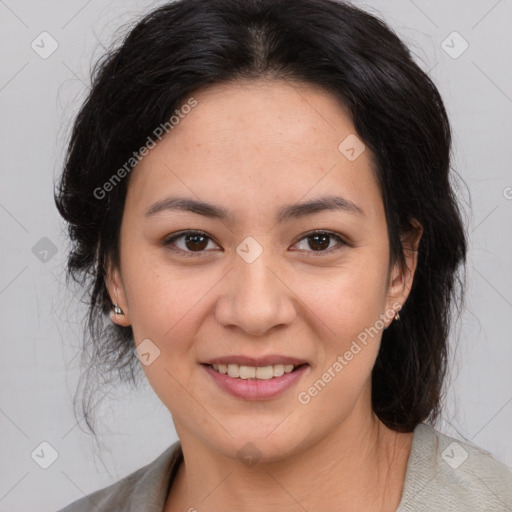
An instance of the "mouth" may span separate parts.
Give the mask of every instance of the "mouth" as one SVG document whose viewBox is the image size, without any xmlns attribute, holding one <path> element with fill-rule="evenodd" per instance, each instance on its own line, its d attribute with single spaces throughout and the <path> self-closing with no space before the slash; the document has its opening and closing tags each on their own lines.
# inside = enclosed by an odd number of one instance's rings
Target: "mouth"
<svg viewBox="0 0 512 512">
<path fill-rule="evenodd" d="M 265 400 L 277 397 L 297 384 L 310 368 L 309 364 L 302 360 L 283 357 L 262 358 L 258 359 L 238 357 L 221 358 L 213 360 L 200 364 L 219 389 L 233 397 L 245 400 Z"/>
</svg>

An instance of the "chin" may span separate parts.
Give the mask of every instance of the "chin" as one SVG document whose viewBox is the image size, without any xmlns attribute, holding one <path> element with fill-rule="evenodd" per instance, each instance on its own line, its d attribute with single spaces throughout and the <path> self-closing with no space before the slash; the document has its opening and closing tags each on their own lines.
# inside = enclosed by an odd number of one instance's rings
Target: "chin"
<svg viewBox="0 0 512 512">
<path fill-rule="evenodd" d="M 228 458 L 240 460 L 249 466 L 255 463 L 273 463 L 285 460 L 305 449 L 309 443 L 307 441 L 307 434 L 303 432 L 294 432 L 288 427 L 279 432 L 280 427 L 284 426 L 275 421 L 270 429 L 267 424 L 257 425 L 249 421 L 250 429 L 247 425 L 230 428 L 227 424 L 226 429 L 234 436 L 224 435 L 220 438 L 215 438 L 211 436 L 207 436 L 205 441 L 212 449 Z"/>
</svg>

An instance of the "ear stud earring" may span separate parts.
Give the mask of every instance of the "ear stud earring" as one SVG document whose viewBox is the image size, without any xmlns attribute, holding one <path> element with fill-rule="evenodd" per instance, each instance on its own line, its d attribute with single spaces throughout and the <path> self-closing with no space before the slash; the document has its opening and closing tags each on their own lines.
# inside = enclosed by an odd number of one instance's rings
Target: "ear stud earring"
<svg viewBox="0 0 512 512">
<path fill-rule="evenodd" d="M 114 314 L 119 315 L 124 315 L 124 313 L 122 309 L 116 304 L 113 304 L 112 306 Z"/>
</svg>

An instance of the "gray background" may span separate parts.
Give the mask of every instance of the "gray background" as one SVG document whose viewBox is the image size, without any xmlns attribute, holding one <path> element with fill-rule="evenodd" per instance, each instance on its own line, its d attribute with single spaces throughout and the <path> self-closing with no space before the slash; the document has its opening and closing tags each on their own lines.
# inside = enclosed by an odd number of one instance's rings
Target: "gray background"
<svg viewBox="0 0 512 512">
<path fill-rule="evenodd" d="M 0 221 L 2 240 L 0 283 L 0 309 L 2 332 L 0 407 L 0 511 L 52 511 L 118 479 L 153 460 L 176 438 L 170 414 L 146 383 L 140 390 L 114 389 L 98 411 L 106 426 L 101 430 L 102 458 L 95 456 L 93 440 L 73 418 L 72 400 L 79 373 L 79 349 L 81 337 L 81 305 L 65 285 L 63 271 L 67 244 L 62 225 L 53 202 L 53 181 L 59 172 L 72 120 L 84 96 L 91 66 L 110 43 L 119 26 L 162 2 L 135 1 L 70 1 L 0 0 L 2 65 L 0 69 L 1 149 Z M 471 238 L 468 266 L 468 297 L 466 310 L 450 343 L 454 352 L 447 406 L 439 430 L 469 440 L 492 453 L 496 458 L 512 466 L 512 342 L 512 262 L 512 80 L 511 1 L 439 1 L 381 0 L 355 3 L 383 17 L 409 45 L 423 69 L 428 70 L 446 102 L 454 132 L 454 167 L 468 184 L 473 208 L 466 218 Z M 30 456 L 45 441 L 59 454 L 57 460 L 44 470 Z M 41 47 L 39 35 L 46 30 L 58 43 L 57 50 L 45 60 L 31 48 L 32 40 Z M 463 42 L 450 34 L 456 30 L 470 46 L 459 57 Z M 469 194 L 462 187 L 459 194 L 464 202 Z"/>
</svg>

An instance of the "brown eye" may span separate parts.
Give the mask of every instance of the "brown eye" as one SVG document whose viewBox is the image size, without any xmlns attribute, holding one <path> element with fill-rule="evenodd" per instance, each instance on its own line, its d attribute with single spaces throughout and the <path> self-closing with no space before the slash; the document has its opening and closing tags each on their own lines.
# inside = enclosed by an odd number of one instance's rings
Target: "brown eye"
<svg viewBox="0 0 512 512">
<path fill-rule="evenodd" d="M 165 246 L 174 252 L 183 254 L 189 256 L 199 255 L 204 252 L 205 252 L 209 242 L 212 241 L 211 237 L 202 232 L 190 231 L 186 231 L 167 239 L 164 243 Z"/>
<path fill-rule="evenodd" d="M 190 235 L 185 235 L 184 243 L 187 248 L 192 251 L 200 251 L 205 249 L 208 243 L 207 237 L 197 234 Z"/>
<path fill-rule="evenodd" d="M 330 244 L 330 235 L 326 234 L 316 234 L 308 237 L 309 243 L 309 247 L 316 251 L 318 250 L 320 251 L 324 250 L 328 248 Z"/>
<path fill-rule="evenodd" d="M 348 244 L 338 235 L 334 233 L 326 231 L 316 231 L 318 232 L 309 233 L 300 240 L 297 245 L 304 244 L 299 250 L 304 250 L 311 253 L 320 253 L 317 255 L 322 255 L 326 253 L 330 253 Z M 333 240 L 338 241 L 338 247 L 334 246 L 330 246 Z M 302 242 L 306 240 L 306 244 Z M 308 247 L 304 247 L 305 244 Z"/>
</svg>

